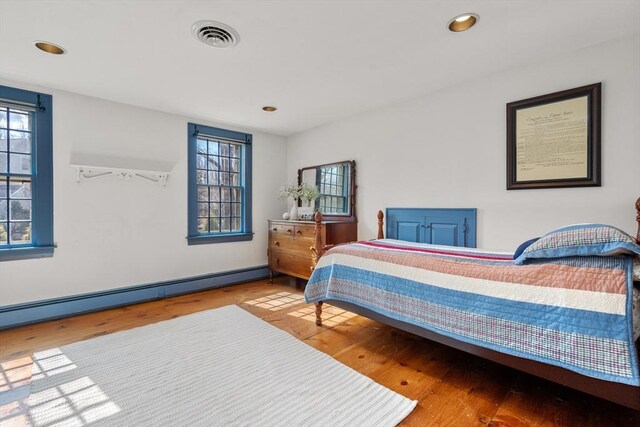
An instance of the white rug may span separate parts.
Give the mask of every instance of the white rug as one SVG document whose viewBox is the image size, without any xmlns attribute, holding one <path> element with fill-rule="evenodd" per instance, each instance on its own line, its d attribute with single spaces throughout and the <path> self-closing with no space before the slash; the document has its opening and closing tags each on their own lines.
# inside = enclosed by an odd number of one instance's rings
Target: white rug
<svg viewBox="0 0 640 427">
<path fill-rule="evenodd" d="M 36 354 L 28 415 L 33 426 L 65 425 L 156 426 L 168 425 L 307 426 L 392 426 L 404 419 L 415 407 L 416 403 L 384 387 L 236 306 L 227 306 L 80 342 Z"/>
</svg>

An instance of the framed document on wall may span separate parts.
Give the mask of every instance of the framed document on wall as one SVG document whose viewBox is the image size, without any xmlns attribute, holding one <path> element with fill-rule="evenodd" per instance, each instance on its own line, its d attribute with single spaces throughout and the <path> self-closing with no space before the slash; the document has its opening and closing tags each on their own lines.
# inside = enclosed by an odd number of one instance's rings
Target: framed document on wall
<svg viewBox="0 0 640 427">
<path fill-rule="evenodd" d="M 601 142 L 601 82 L 590 85 L 513 102 L 507 104 L 507 190 L 543 188 L 601 186 L 601 166 L 600 162 Z"/>
</svg>

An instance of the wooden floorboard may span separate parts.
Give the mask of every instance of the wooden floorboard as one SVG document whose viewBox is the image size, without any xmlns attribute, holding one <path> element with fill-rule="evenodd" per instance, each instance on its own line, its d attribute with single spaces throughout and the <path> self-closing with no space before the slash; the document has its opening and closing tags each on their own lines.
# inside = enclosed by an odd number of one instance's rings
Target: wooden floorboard
<svg viewBox="0 0 640 427">
<path fill-rule="evenodd" d="M 494 427 L 541 426 L 640 426 L 640 413 L 525 374 L 401 331 L 335 307 L 325 305 L 323 327 L 315 326 L 313 306 L 303 303 L 302 290 L 285 277 L 279 277 L 271 284 L 259 281 L 67 318 L 13 329 L 0 332 L 0 392 L 11 392 L 16 398 L 0 407 L 0 426 L 24 426 L 27 397 L 31 373 L 31 356 L 34 352 L 226 305 L 235 304 L 389 388 L 418 401 L 418 407 L 403 421 L 402 426 L 490 426 Z"/>
</svg>

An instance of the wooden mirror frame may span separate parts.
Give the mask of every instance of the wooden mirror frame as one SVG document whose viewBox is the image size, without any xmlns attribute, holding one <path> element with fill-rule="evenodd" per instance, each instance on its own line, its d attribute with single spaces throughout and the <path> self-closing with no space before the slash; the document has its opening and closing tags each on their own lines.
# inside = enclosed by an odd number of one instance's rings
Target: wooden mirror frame
<svg viewBox="0 0 640 427">
<path fill-rule="evenodd" d="M 349 194 L 348 198 L 349 208 L 349 214 L 331 214 L 322 212 L 322 217 L 328 220 L 335 220 L 339 219 L 345 221 L 357 221 L 356 210 L 356 192 L 357 186 L 355 181 L 356 177 L 356 164 L 354 160 L 348 160 L 346 161 L 340 161 L 311 166 L 298 169 L 298 185 L 301 185 L 303 172 L 306 170 L 318 170 L 320 167 L 332 165 L 348 164 L 350 168 L 349 175 Z M 300 199 L 297 204 L 301 205 Z"/>
</svg>

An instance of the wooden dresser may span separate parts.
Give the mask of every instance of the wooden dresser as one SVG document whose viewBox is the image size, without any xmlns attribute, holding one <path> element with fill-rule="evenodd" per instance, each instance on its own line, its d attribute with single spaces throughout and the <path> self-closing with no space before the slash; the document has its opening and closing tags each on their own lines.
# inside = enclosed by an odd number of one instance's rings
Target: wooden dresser
<svg viewBox="0 0 640 427">
<path fill-rule="evenodd" d="M 273 272 L 278 272 L 306 280 L 310 277 L 316 262 L 316 255 L 324 246 L 349 242 L 357 240 L 357 221 L 335 221 L 331 220 L 316 222 L 308 221 L 269 220 L 268 225 L 269 232 L 268 253 L 268 264 L 271 276 Z"/>
</svg>

